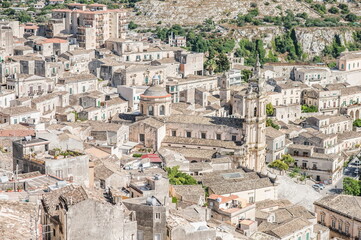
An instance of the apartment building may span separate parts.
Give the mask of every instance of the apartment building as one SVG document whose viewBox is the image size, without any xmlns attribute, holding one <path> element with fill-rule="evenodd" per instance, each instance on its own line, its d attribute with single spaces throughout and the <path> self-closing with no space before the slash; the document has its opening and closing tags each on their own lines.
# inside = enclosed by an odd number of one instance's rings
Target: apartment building
<svg viewBox="0 0 361 240">
<path fill-rule="evenodd" d="M 88 5 L 84 4 L 72 3 L 67 5 L 69 9 L 53 9 L 52 16 L 53 20 L 62 20 L 64 24 L 64 29 L 62 32 L 66 34 L 75 34 L 77 37 L 77 41 L 80 47 L 87 49 L 91 49 L 98 48 L 104 45 L 106 40 L 113 38 L 125 38 L 127 26 L 127 11 L 123 9 L 107 9 L 107 6 L 102 4 L 90 4 Z M 56 21 L 52 21 L 48 26 L 48 30 L 51 31 L 55 29 L 53 25 L 57 25 Z"/>
</svg>

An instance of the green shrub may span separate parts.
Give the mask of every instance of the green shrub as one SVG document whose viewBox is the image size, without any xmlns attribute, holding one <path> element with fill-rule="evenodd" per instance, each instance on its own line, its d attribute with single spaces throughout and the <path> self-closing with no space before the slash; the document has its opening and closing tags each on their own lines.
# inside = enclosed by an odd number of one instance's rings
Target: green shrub
<svg viewBox="0 0 361 240">
<path fill-rule="evenodd" d="M 302 112 L 305 113 L 318 112 L 318 108 L 317 107 L 312 105 L 310 106 L 306 105 L 302 105 L 301 108 Z"/>
<path fill-rule="evenodd" d="M 144 154 L 139 153 L 135 153 L 131 156 L 138 158 L 142 156 Z"/>
</svg>

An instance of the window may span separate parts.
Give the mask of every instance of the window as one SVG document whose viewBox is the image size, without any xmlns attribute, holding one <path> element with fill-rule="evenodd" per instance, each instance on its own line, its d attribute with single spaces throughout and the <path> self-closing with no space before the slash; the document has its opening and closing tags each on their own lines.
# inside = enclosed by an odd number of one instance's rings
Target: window
<svg viewBox="0 0 361 240">
<path fill-rule="evenodd" d="M 162 115 L 165 115 L 165 107 L 166 106 L 162 105 L 160 107 L 160 113 L 158 114 Z"/>
<path fill-rule="evenodd" d="M 221 134 L 216 134 L 216 138 L 217 140 L 221 140 Z"/>
<path fill-rule="evenodd" d="M 321 216 L 320 222 L 321 220 L 321 224 L 325 224 L 325 214 L 323 213 L 321 213 L 320 218 Z"/>
<path fill-rule="evenodd" d="M 343 226 L 343 222 L 341 221 L 339 221 L 338 226 L 339 231 L 342 231 Z"/>
<path fill-rule="evenodd" d="M 254 197 L 252 196 L 250 197 L 249 198 L 249 203 L 254 203 Z"/>
<path fill-rule="evenodd" d="M 171 132 L 172 136 L 176 136 L 176 130 L 172 130 L 172 134 Z"/>
<path fill-rule="evenodd" d="M 331 227 L 335 229 L 336 227 L 336 221 L 337 220 L 333 219 L 332 218 Z"/>
<path fill-rule="evenodd" d="M 257 117 L 257 107 L 255 107 L 254 110 L 254 117 Z"/>
<path fill-rule="evenodd" d="M 83 86 L 82 88 L 83 94 L 85 91 L 85 86 Z"/>
<path fill-rule="evenodd" d="M 191 138 L 191 132 L 189 131 L 186 132 L 186 137 L 189 138 Z"/>
<path fill-rule="evenodd" d="M 17 124 L 17 119 L 14 119 L 14 124 Z"/>
<path fill-rule="evenodd" d="M 345 233 L 348 234 L 349 234 L 349 225 L 347 222 L 345 225 Z"/>
<path fill-rule="evenodd" d="M 152 115 L 154 115 L 154 111 L 153 106 L 149 106 L 148 109 L 148 115 L 154 116 Z"/>
<path fill-rule="evenodd" d="M 236 135 L 232 135 L 232 141 L 236 141 L 237 140 L 237 136 Z"/>
<path fill-rule="evenodd" d="M 159 213 L 155 213 L 155 219 L 161 219 L 161 214 Z"/>
<path fill-rule="evenodd" d="M 202 132 L 201 134 L 201 138 L 204 139 L 206 139 L 206 133 Z"/>
<path fill-rule="evenodd" d="M 143 142 L 145 141 L 145 135 L 143 134 L 139 134 L 139 139 L 142 143 Z"/>
</svg>

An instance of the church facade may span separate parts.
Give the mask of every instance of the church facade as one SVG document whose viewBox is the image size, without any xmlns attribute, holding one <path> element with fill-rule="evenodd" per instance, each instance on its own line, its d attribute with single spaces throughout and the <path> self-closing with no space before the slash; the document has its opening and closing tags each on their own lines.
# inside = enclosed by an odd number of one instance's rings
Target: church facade
<svg viewBox="0 0 361 240">
<path fill-rule="evenodd" d="M 218 117 L 191 115 L 172 113 L 170 95 L 156 82 L 141 95 L 140 104 L 141 113 L 144 117 L 130 126 L 130 140 L 136 142 L 141 142 L 145 147 L 150 148 L 156 151 L 163 146 L 196 149 L 204 149 L 215 150 L 220 153 L 232 155 L 235 160 L 235 164 L 259 172 L 263 172 L 265 167 L 266 151 L 266 102 L 267 100 L 264 89 L 265 80 L 261 76 L 259 61 L 254 68 L 253 77 L 249 82 L 248 87 L 237 97 L 243 106 L 242 113 L 236 117 Z M 225 101 L 229 101 L 230 97 L 228 92 L 227 83 L 223 83 L 220 91 L 221 99 L 226 97 Z"/>
</svg>

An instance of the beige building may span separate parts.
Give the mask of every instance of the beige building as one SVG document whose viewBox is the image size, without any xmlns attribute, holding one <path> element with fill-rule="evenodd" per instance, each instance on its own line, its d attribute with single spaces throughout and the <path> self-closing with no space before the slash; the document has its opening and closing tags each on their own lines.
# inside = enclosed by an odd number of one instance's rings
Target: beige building
<svg viewBox="0 0 361 240">
<path fill-rule="evenodd" d="M 195 97 L 195 89 L 199 88 L 208 91 L 216 90 L 218 86 L 218 76 L 207 76 L 189 75 L 184 78 L 168 78 L 166 84 L 166 88 L 168 92 L 172 95 L 172 100 L 174 103 L 181 102 L 185 102 L 194 103 Z"/>
<path fill-rule="evenodd" d="M 295 165 L 301 168 L 307 175 L 311 176 L 314 180 L 319 181 L 326 182 L 334 184 L 343 176 L 343 167 L 344 161 L 343 157 L 337 154 L 329 154 L 319 153 L 315 152 L 315 146 L 304 145 L 298 144 L 292 144 L 287 147 L 287 152 L 296 160 Z"/>
<path fill-rule="evenodd" d="M 324 86 L 327 84 L 332 84 L 333 82 L 332 74 L 330 69 L 329 68 L 319 67 L 313 67 L 307 66 L 303 67 L 295 67 L 293 70 L 294 81 L 299 81 L 309 86 L 316 84 L 320 84 L 320 85 Z"/>
<path fill-rule="evenodd" d="M 43 77 L 35 75 L 25 74 L 20 74 L 18 75 L 14 74 L 16 75 L 12 77 L 7 79 L 7 89 L 16 91 L 15 92 L 17 97 L 21 98 L 22 97 L 27 97 L 40 96 L 48 93 L 52 91 L 53 91 L 55 84 L 53 80 Z"/>
<path fill-rule="evenodd" d="M 354 51 L 350 52 L 343 52 L 337 59 L 337 68 L 341 71 L 347 71 L 360 70 L 361 68 L 361 52 L 359 51 Z"/>
<path fill-rule="evenodd" d="M 123 9 L 107 9 L 107 6 L 102 4 L 90 4 L 88 5 L 75 3 L 67 4 L 68 9 L 54 9 L 52 13 L 52 19 L 61 19 L 64 24 L 64 28 L 63 33 L 68 34 L 76 34 L 79 46 L 86 49 L 93 49 L 102 47 L 105 43 L 105 41 L 111 38 L 125 38 L 127 26 L 127 11 Z M 55 29 L 50 24 L 49 29 Z"/>
<path fill-rule="evenodd" d="M 162 145 L 170 147 L 191 148 L 196 148 L 200 149 L 226 151 L 234 153 L 237 165 L 260 172 L 264 170 L 266 155 L 266 136 L 265 132 L 266 112 L 266 99 L 264 85 L 265 83 L 260 74 L 260 65 L 259 62 L 255 69 L 253 78 L 251 80 L 244 96 L 244 115 L 239 118 L 202 116 L 201 114 L 172 114 L 167 116 L 166 104 L 164 115 L 160 114 L 156 117 L 149 118 L 136 122 L 130 126 L 130 141 L 142 143 L 146 147 L 158 150 Z M 170 94 L 158 87 L 153 97 L 153 91 L 149 91 L 151 97 L 160 101 L 169 98 L 170 102 Z M 147 116 L 156 116 L 155 108 L 149 108 L 149 106 L 157 106 L 158 102 L 141 100 L 140 105 L 145 104 L 148 106 L 148 113 L 144 107 L 142 111 Z M 145 91 L 144 96 L 149 95 Z M 159 114 L 161 109 L 161 104 L 159 107 Z M 149 110 L 153 111 L 149 115 Z"/>
<path fill-rule="evenodd" d="M 281 159 L 283 154 L 285 154 L 286 144 L 286 139 L 285 134 L 278 130 L 271 127 L 267 127 L 266 130 L 266 141 L 267 145 L 266 156 L 266 162 L 269 163 L 277 159 Z"/>
<path fill-rule="evenodd" d="M 335 237 L 343 239 L 348 239 L 357 240 L 361 239 L 361 197 L 346 195 L 335 195 L 337 194 L 327 196 L 319 200 L 314 203 L 318 223 L 327 227 L 331 230 L 330 237 Z"/>
<path fill-rule="evenodd" d="M 73 75 L 67 76 L 63 78 L 60 78 L 58 83 L 62 90 L 69 92 L 70 95 L 84 93 L 93 91 L 97 90 L 98 85 L 97 84 L 98 82 L 97 77 L 91 74 L 85 74 L 83 75 Z"/>
<path fill-rule="evenodd" d="M 304 126 L 308 126 L 313 128 L 325 134 L 338 134 L 352 131 L 352 128 L 353 120 L 351 117 L 343 115 L 339 116 L 335 116 L 319 115 L 321 116 L 310 117 L 305 120 Z"/>
</svg>

